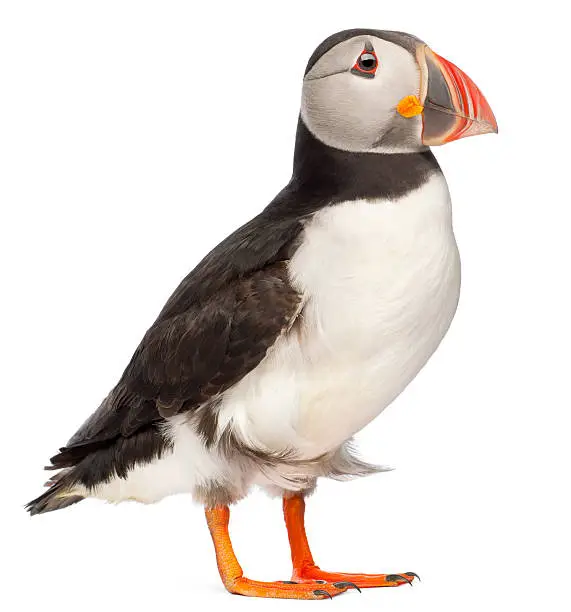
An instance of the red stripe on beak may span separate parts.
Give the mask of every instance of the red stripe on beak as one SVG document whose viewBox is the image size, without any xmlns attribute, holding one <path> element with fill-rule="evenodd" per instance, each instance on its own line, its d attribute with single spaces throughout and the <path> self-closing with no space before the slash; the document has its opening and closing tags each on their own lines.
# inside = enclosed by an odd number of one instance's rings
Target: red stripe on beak
<svg viewBox="0 0 571 612">
<path fill-rule="evenodd" d="M 419 60 L 424 70 L 425 80 L 421 90 L 425 96 L 423 103 L 425 109 L 423 125 L 423 143 L 430 145 L 443 144 L 464 137 L 488 133 L 497 131 L 497 122 L 489 105 L 482 93 L 472 80 L 453 63 L 438 55 L 424 45 Z"/>
</svg>

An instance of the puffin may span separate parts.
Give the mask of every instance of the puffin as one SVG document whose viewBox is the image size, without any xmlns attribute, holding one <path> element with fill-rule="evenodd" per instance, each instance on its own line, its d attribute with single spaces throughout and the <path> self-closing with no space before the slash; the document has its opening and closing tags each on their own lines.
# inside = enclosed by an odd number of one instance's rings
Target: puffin
<svg viewBox="0 0 571 612">
<path fill-rule="evenodd" d="M 47 490 L 25 506 L 34 515 L 61 509 L 91 497 L 115 503 L 130 500 L 151 503 L 173 494 L 188 493 L 204 508 L 222 583 L 229 592 L 246 596 L 314 600 L 331 598 L 352 589 L 401 586 L 419 578 L 414 572 L 363 574 L 321 570 L 313 559 L 304 524 L 305 500 L 320 478 L 345 479 L 373 474 L 383 469 L 360 459 L 353 448 L 352 437 L 382 412 L 402 392 L 435 351 L 451 324 L 458 303 L 461 275 L 447 183 L 430 147 L 474 135 L 497 132 L 497 120 L 480 90 L 465 73 L 414 36 L 401 32 L 351 28 L 328 37 L 312 53 L 304 73 L 291 180 L 260 213 L 219 243 L 180 283 L 140 342 L 118 382 L 95 411 L 51 460 Z M 291 579 L 264 583 L 244 576 L 229 535 L 230 506 L 247 496 L 254 486 L 282 499 L 293 569 Z"/>
</svg>

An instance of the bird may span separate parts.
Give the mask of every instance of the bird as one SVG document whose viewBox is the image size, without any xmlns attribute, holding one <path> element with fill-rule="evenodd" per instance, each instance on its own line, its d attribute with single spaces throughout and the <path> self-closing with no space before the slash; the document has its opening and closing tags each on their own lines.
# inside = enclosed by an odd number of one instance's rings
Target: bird
<svg viewBox="0 0 571 612">
<path fill-rule="evenodd" d="M 341 480 L 373 474 L 384 469 L 361 460 L 353 446 L 353 436 L 373 420 L 406 388 L 441 343 L 454 317 L 460 293 L 461 267 L 453 230 L 449 187 L 430 147 L 475 135 L 498 132 L 496 118 L 482 93 L 465 73 L 412 34 L 374 29 L 348 29 L 329 36 L 312 52 L 303 77 L 291 180 L 260 213 L 224 239 L 183 279 L 143 337 L 115 387 L 45 468 L 55 472 L 44 493 L 25 506 L 32 515 L 63 509 L 87 498 L 152 503 L 172 494 L 187 493 L 204 508 L 222 584 L 231 593 L 256 597 L 317 600 L 335 597 L 351 589 L 401 586 L 419 579 L 416 573 L 370 574 L 324 571 L 314 561 L 304 525 L 305 503 L 320 477 Z M 293 568 L 291 580 L 264 582 L 246 578 L 233 548 L 229 530 L 230 508 L 257 487 L 282 500 Z"/>
</svg>

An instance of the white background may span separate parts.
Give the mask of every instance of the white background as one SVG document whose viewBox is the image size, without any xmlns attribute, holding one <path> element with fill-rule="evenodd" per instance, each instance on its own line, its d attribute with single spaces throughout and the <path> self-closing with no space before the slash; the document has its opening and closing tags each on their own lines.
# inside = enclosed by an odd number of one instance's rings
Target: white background
<svg viewBox="0 0 571 612">
<path fill-rule="evenodd" d="M 570 339 L 569 53 L 565 20 L 555 2 L 542 2 L 527 11 L 520 3 L 480 2 L 216 2 L 40 1 L 4 1 L 0 16 L 0 149 L 2 312 L 1 573 L 0 605 L 4 610 L 154 610 L 189 611 L 206 605 L 225 609 L 282 610 L 308 606 L 391 611 L 569 610 L 570 534 L 569 529 Z M 309 532 L 318 564 L 332 571 L 417 571 L 424 581 L 414 587 L 352 592 L 325 604 L 258 600 L 230 596 L 221 587 L 201 509 L 183 495 L 148 507 L 132 503 L 114 507 L 92 501 L 31 520 L 21 506 L 41 492 L 42 468 L 114 384 L 141 337 L 179 280 L 223 237 L 259 211 L 289 179 L 303 68 L 314 47 L 327 35 L 352 26 L 413 32 L 466 71 L 483 90 L 498 118 L 500 135 L 466 139 L 436 151 L 450 185 L 463 267 L 463 292 L 456 320 L 438 352 L 404 394 L 358 437 L 364 458 L 398 467 L 397 471 L 346 484 L 325 481 L 308 503 Z M 255 493 L 234 510 L 232 524 L 236 550 L 249 577 L 261 579 L 288 579 L 290 566 L 279 501 Z"/>
</svg>

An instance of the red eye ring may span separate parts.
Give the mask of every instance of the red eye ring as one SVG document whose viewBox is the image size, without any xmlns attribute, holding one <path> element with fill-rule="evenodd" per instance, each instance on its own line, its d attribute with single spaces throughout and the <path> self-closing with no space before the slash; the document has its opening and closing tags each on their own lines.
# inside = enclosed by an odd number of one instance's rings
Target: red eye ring
<svg viewBox="0 0 571 612">
<path fill-rule="evenodd" d="M 370 78 L 374 77 L 379 64 L 377 56 L 374 50 L 365 48 L 361 53 L 354 65 L 351 72 L 360 76 L 364 76 Z"/>
</svg>

